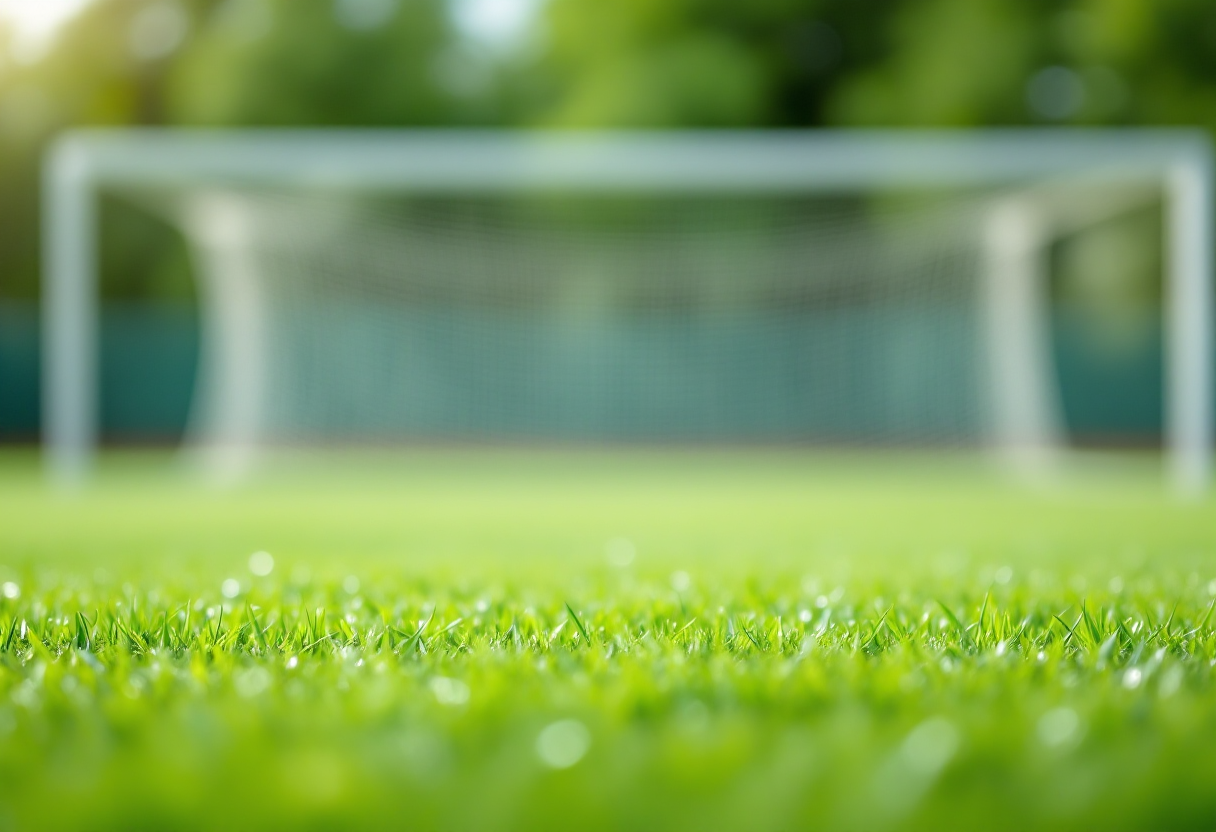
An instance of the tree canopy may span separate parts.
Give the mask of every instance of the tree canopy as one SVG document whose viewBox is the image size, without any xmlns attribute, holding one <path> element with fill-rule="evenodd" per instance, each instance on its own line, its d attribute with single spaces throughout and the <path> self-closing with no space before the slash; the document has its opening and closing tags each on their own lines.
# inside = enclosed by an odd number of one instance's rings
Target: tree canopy
<svg viewBox="0 0 1216 832">
<path fill-rule="evenodd" d="M 0 30 L 0 225 L 0 297 L 32 294 L 36 286 L 36 185 L 39 154 L 50 137 L 68 126 L 87 124 L 284 125 L 508 125 L 579 127 L 731 127 L 842 125 L 1199 124 L 1216 129 L 1216 19 L 1207 0 L 711 0 L 204 0 L 95 0 L 39 55 L 24 54 L 11 32 Z M 505 12 L 514 13 L 514 28 L 499 38 L 492 26 Z"/>
</svg>

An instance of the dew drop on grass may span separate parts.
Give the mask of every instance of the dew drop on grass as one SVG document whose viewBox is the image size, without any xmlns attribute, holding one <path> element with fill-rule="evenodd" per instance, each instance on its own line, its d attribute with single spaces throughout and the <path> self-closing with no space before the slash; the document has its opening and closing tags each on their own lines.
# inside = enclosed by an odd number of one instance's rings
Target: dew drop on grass
<svg viewBox="0 0 1216 832">
<path fill-rule="evenodd" d="M 566 769 L 578 763 L 589 750 L 591 738 L 588 730 L 579 720 L 567 719 L 550 724 L 541 731 L 535 743 L 535 750 L 542 763 L 554 769 Z"/>
<path fill-rule="evenodd" d="M 269 575 L 274 567 L 274 559 L 267 551 L 257 551 L 250 556 L 248 564 L 250 572 L 256 576 L 263 577 Z"/>
<path fill-rule="evenodd" d="M 636 556 L 636 546 L 630 539 L 622 537 L 617 537 L 607 542 L 605 546 L 605 556 L 609 565 L 618 568 L 625 568 L 632 564 Z"/>
<path fill-rule="evenodd" d="M 1057 747 L 1065 744 L 1077 736 L 1080 728 L 1080 720 L 1075 711 L 1066 707 L 1059 707 L 1046 712 L 1039 720 L 1036 726 L 1036 734 L 1043 744 L 1050 747 Z"/>
<path fill-rule="evenodd" d="M 940 716 L 925 721 L 918 726 L 907 736 L 900 749 L 900 755 L 909 768 L 926 777 L 933 777 L 950 761 L 957 751 L 961 740 L 959 733 L 952 723 Z"/>
<path fill-rule="evenodd" d="M 249 698 L 259 695 L 270 686 L 271 680 L 269 672 L 261 667 L 254 667 L 237 674 L 234 678 L 234 686 L 238 695 L 244 698 Z"/>
<path fill-rule="evenodd" d="M 470 696 L 470 688 L 464 683 L 458 680 L 444 677 L 435 677 L 429 682 L 429 687 L 439 703 L 446 706 L 460 706 L 468 703 Z"/>
<path fill-rule="evenodd" d="M 1165 671 L 1158 686 L 1159 695 L 1164 698 L 1174 695 L 1181 687 L 1183 680 L 1183 669 L 1179 666 L 1175 665 Z"/>
</svg>

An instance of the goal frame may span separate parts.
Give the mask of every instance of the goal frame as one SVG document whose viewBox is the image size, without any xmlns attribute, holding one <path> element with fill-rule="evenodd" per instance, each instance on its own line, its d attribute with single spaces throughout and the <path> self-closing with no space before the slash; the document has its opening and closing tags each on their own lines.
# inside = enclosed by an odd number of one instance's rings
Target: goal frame
<svg viewBox="0 0 1216 832">
<path fill-rule="evenodd" d="M 620 132 L 590 133 L 385 129 L 258 129 L 103 128 L 67 132 L 51 146 L 43 171 L 43 440 L 47 472 L 57 484 L 71 487 L 87 480 L 98 445 L 98 194 L 107 187 L 300 186 L 384 192 L 500 193 L 542 188 L 576 188 L 589 192 L 808 194 L 908 188 L 1003 187 L 1016 195 L 994 212 L 990 246 L 1007 259 L 988 281 L 990 370 L 999 399 L 996 445 L 1015 453 L 1048 443 L 1054 429 L 1042 349 L 1042 287 L 1033 286 L 1058 199 L 1040 182 L 1124 182 L 1131 188 L 1151 186 L 1165 201 L 1165 440 L 1170 478 L 1177 493 L 1193 498 L 1207 493 L 1213 468 L 1213 251 L 1216 196 L 1212 144 L 1204 131 L 1185 128 L 1138 129 L 1034 128 L 982 130 L 834 130 Z"/>
</svg>

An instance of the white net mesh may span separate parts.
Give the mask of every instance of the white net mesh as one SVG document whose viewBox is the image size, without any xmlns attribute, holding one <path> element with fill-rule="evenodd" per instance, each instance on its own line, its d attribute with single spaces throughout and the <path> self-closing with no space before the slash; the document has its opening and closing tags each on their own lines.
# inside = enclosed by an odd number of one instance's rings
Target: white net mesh
<svg viewBox="0 0 1216 832">
<path fill-rule="evenodd" d="M 991 435 L 981 273 L 990 268 L 979 198 L 906 198 L 896 202 L 782 197 L 464 196 L 375 201 L 287 192 L 223 190 L 190 195 L 178 216 L 195 249 L 204 297 L 205 357 L 192 434 L 196 445 L 256 446 L 436 441 L 565 442 L 815 443 L 857 445 L 980 445 Z"/>
</svg>

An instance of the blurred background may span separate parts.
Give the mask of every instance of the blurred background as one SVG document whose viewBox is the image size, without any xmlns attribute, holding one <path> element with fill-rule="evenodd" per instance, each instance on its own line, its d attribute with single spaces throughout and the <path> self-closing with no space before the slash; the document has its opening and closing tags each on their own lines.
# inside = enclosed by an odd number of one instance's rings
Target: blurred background
<svg viewBox="0 0 1216 832">
<path fill-rule="evenodd" d="M 1074 125 L 1216 125 L 1216 16 L 1209 0 L 504 0 L 0 0 L 0 443 L 37 442 L 39 419 L 39 174 L 46 144 L 64 129 L 88 125 L 282 126 L 452 126 L 602 128 Z M 1084 443 L 1146 445 L 1159 441 L 1162 417 L 1159 222 L 1134 217 L 1099 227 L 1056 247 L 1052 283 L 1052 349 L 1069 429 Z M 102 214 L 102 429 L 111 443 L 167 443 L 180 437 L 188 416 L 199 350 L 197 307 L 186 247 L 174 229 L 128 203 L 109 199 Z"/>
</svg>

